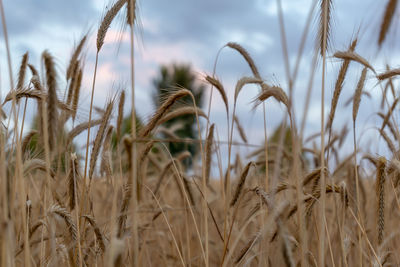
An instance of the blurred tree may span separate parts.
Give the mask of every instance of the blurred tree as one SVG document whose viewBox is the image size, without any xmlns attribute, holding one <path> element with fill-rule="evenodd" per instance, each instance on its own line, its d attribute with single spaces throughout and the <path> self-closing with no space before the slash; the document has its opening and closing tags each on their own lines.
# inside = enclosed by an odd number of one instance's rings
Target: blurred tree
<svg viewBox="0 0 400 267">
<path fill-rule="evenodd" d="M 196 82 L 196 77 L 190 65 L 186 64 L 174 64 L 170 65 L 164 65 L 160 67 L 159 73 L 153 81 L 154 90 L 153 93 L 153 102 L 157 109 L 162 103 L 171 91 L 183 88 L 187 89 L 192 92 L 197 107 L 201 108 L 203 99 L 204 86 Z M 168 121 L 163 125 L 168 128 L 179 123 L 180 127 L 174 131 L 175 135 L 181 138 L 188 138 L 193 139 L 197 138 L 197 134 L 196 119 L 195 115 L 184 115 Z M 174 157 L 181 152 L 186 150 L 190 151 L 192 155 L 198 154 L 199 147 L 197 144 L 191 143 L 176 143 L 170 142 L 168 145 L 169 150 Z M 185 96 L 180 102 L 175 104 L 172 109 L 179 107 L 179 105 L 193 106 L 193 99 L 189 96 Z M 191 166 L 191 162 L 184 162 L 187 166 Z"/>
</svg>

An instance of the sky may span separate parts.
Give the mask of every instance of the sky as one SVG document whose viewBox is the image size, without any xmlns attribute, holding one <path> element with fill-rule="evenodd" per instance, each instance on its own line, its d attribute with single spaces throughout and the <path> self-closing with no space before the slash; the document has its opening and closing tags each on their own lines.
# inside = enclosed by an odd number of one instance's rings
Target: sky
<svg viewBox="0 0 400 267">
<path fill-rule="evenodd" d="M 287 92 L 287 84 L 277 10 L 277 1 L 267 0 L 201 0 L 143 0 L 138 2 L 138 17 L 135 42 L 135 78 L 137 111 L 142 118 L 147 119 L 154 110 L 151 99 L 152 80 L 157 76 L 160 64 L 183 63 L 191 64 L 199 83 L 204 83 L 204 75 L 211 75 L 219 51 L 227 42 L 236 42 L 246 48 L 256 63 L 263 79 L 271 85 L 279 85 Z M 47 49 L 55 57 L 56 61 L 60 88 L 58 94 L 61 99 L 65 92 L 65 71 L 74 47 L 84 34 L 89 33 L 89 42 L 85 52 L 86 58 L 82 92 L 78 114 L 78 122 L 87 121 L 96 47 L 95 41 L 98 25 L 110 2 L 102 0 L 40 0 L 3 0 L 10 42 L 13 70 L 16 74 L 23 53 L 29 52 L 30 62 L 40 69 L 40 54 Z M 385 70 L 385 63 L 397 68 L 400 57 L 396 40 L 398 25 L 393 25 L 390 30 L 390 37 L 380 49 L 376 44 L 384 6 L 373 0 L 333 1 L 330 47 L 328 51 L 325 110 L 328 114 L 335 81 L 341 61 L 332 57 L 335 51 L 346 49 L 354 36 L 358 33 L 359 41 L 356 51 L 371 62 L 379 73 Z M 95 106 L 104 107 L 107 100 L 122 89 L 129 91 L 130 68 L 129 34 L 122 14 L 113 23 L 107 34 L 105 43 L 99 55 L 99 66 L 94 99 Z M 380 121 L 376 113 L 379 109 L 381 89 L 370 71 L 365 89 L 373 97 L 362 99 L 357 130 L 360 134 L 360 142 L 368 150 L 383 154 L 387 150 L 383 140 L 377 139 L 378 135 L 373 126 L 379 125 Z M 292 71 L 298 54 L 298 48 L 310 9 L 318 1 L 312 0 L 282 0 L 285 28 L 290 66 Z M 299 123 L 303 115 L 304 105 L 318 28 L 317 7 L 313 15 L 294 90 L 294 113 Z M 242 90 L 238 103 L 237 114 L 252 144 L 262 145 L 264 133 L 262 108 L 252 110 L 252 102 L 258 91 L 258 87 L 248 86 Z M 233 103 L 233 93 L 236 82 L 243 76 L 251 76 L 250 70 L 243 59 L 235 51 L 225 48 L 220 52 L 216 66 L 216 75 L 222 82 L 228 92 L 229 103 Z M 334 128 L 339 132 L 345 123 L 351 129 L 351 106 L 344 107 L 344 102 L 352 96 L 362 68 L 355 63 L 351 63 L 334 122 Z M 307 120 L 305 136 L 320 131 L 321 83 L 321 63 L 319 63 L 313 87 Z M 212 100 L 210 121 L 216 123 L 220 140 L 227 140 L 227 131 L 223 101 L 215 95 Z M 269 135 L 279 125 L 285 112 L 284 106 L 269 99 L 266 104 L 266 121 Z M 0 54 L 0 83 L 3 97 L 9 88 L 4 41 L 1 33 Z M 233 139 L 240 141 L 239 136 L 236 132 Z M 131 109 L 126 104 L 125 113 Z M 32 117 L 32 113 L 28 113 L 28 119 Z M 347 150 L 352 151 L 351 145 Z M 247 147 L 246 152 L 252 151 Z"/>
</svg>

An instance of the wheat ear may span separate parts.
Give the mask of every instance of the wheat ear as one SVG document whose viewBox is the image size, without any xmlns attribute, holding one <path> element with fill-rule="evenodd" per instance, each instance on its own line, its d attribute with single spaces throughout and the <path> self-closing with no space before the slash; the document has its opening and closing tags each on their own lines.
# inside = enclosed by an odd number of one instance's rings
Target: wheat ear
<svg viewBox="0 0 400 267">
<path fill-rule="evenodd" d="M 49 143 L 50 151 L 54 150 L 55 144 L 55 138 L 57 134 L 58 125 L 58 114 L 57 105 L 58 101 L 56 89 L 57 90 L 56 74 L 54 60 L 48 51 L 44 51 L 42 55 L 46 72 L 46 78 L 48 94 L 47 99 L 48 126 L 49 138 Z"/>
<path fill-rule="evenodd" d="M 215 87 L 221 96 L 223 101 L 225 105 L 227 115 L 229 112 L 228 99 L 224 88 L 221 82 L 217 79 L 210 76 L 206 76 L 206 81 Z"/>
<path fill-rule="evenodd" d="M 385 194 L 386 166 L 386 160 L 384 157 L 380 157 L 378 160 L 376 175 L 376 194 L 378 202 L 378 223 L 377 221 L 378 229 L 378 242 L 379 246 L 382 243 L 384 234 L 385 214 L 384 215 L 385 205 Z"/>
<path fill-rule="evenodd" d="M 79 57 L 87 39 L 87 35 L 85 35 L 76 47 L 70 59 L 69 64 L 67 68 L 66 75 L 66 79 L 69 80 L 73 75 L 74 71 L 74 67 Z"/>
<path fill-rule="evenodd" d="M 398 1 L 396 0 L 388 0 L 388 1 L 383 18 L 380 29 L 378 41 L 378 44 L 380 47 L 385 39 L 393 20 Z"/>
<path fill-rule="evenodd" d="M 192 93 L 189 90 L 185 89 L 181 89 L 170 95 L 162 104 L 155 113 L 147 124 L 143 127 L 139 133 L 138 137 L 144 137 L 148 136 L 153 129 L 158 125 L 160 120 L 166 113 L 173 104 L 179 99 Z"/>
<path fill-rule="evenodd" d="M 74 90 L 73 91 L 72 108 L 72 117 L 74 121 L 76 116 L 78 105 L 79 99 L 81 86 L 82 80 L 83 72 L 82 68 L 80 68 L 78 74 L 77 79 Z"/>
<path fill-rule="evenodd" d="M 21 62 L 21 63 L 18 74 L 17 84 L 16 88 L 18 89 L 22 89 L 25 79 L 26 74 L 26 70 L 28 62 L 28 52 L 26 52 L 23 56 Z"/>
<path fill-rule="evenodd" d="M 359 108 L 359 106 L 361 101 L 362 91 L 364 87 L 367 71 L 367 67 L 363 67 L 365 68 L 363 69 L 357 85 L 353 100 L 353 110 L 352 115 L 353 113 L 353 123 L 354 121 L 355 123 Z"/>
<path fill-rule="evenodd" d="M 118 0 L 106 13 L 103 19 L 102 20 L 97 33 L 97 41 L 96 39 L 97 52 L 99 52 L 103 46 L 105 37 L 108 30 L 112 22 L 120 10 L 127 1 L 128 0 Z"/>
<path fill-rule="evenodd" d="M 72 153 L 70 159 L 70 170 L 68 178 L 68 188 L 69 202 L 69 206 L 70 210 L 74 210 L 77 201 L 78 195 L 77 196 L 78 189 L 78 185 L 77 181 L 80 177 L 79 169 L 78 165 L 78 161 L 77 157 L 75 153 Z"/>
<path fill-rule="evenodd" d="M 104 175 L 108 178 L 110 178 L 112 174 L 112 158 L 111 143 L 112 139 L 113 127 L 111 124 L 110 126 L 108 126 L 107 132 L 104 138 L 102 154 L 101 158 L 100 171 L 100 175 Z"/>
<path fill-rule="evenodd" d="M 345 78 L 350 62 L 351 61 L 347 59 L 343 61 L 339 71 L 339 73 L 335 83 L 335 87 L 331 103 L 331 107 L 330 111 L 326 128 L 329 130 L 331 129 L 335 113 L 339 98 L 340 95 L 342 90 Z M 351 44 L 348 51 L 352 52 L 354 51 L 357 43 L 357 39 L 354 39 Z"/>
<path fill-rule="evenodd" d="M 116 135 L 117 143 L 119 142 L 121 135 L 122 124 L 124 113 L 125 94 L 125 91 L 122 91 L 120 94 L 119 100 L 118 111 L 117 122 L 116 131 Z"/>
<path fill-rule="evenodd" d="M 206 142 L 206 148 L 205 156 L 206 154 L 205 163 L 205 167 L 206 183 L 209 184 L 210 174 L 211 167 L 212 153 L 212 147 L 214 139 L 214 132 L 215 124 L 212 124 L 209 129 L 209 131 Z"/>
<path fill-rule="evenodd" d="M 101 122 L 100 127 L 96 135 L 90 158 L 89 179 L 91 180 L 93 175 L 98 155 L 99 155 L 101 144 L 103 140 L 108 123 L 110 119 L 114 101 L 113 100 L 109 102 L 107 106 Z"/>
<path fill-rule="evenodd" d="M 241 174 L 240 178 L 232 198 L 230 205 L 232 207 L 236 204 L 240 196 L 242 191 L 247 177 L 251 166 L 254 163 L 250 161 L 245 167 Z"/>
<path fill-rule="evenodd" d="M 371 65 L 366 59 L 362 57 L 358 54 L 354 52 L 348 51 L 344 51 L 346 52 L 339 51 L 334 54 L 334 57 L 345 60 L 349 60 L 357 62 L 370 69 L 375 73 L 377 72 L 375 70 Z"/>
</svg>

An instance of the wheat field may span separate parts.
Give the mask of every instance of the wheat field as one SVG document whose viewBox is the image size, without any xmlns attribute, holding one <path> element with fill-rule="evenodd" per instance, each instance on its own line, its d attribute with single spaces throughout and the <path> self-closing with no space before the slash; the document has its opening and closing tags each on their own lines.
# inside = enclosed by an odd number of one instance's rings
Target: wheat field
<svg viewBox="0 0 400 267">
<path fill-rule="evenodd" d="M 208 108 L 216 97 L 223 102 L 228 133 L 218 132 L 218 125 L 210 119 L 210 111 L 193 105 L 182 105 L 182 98 L 194 98 L 193 93 L 185 87 L 172 89 L 151 117 L 140 124 L 136 121 L 135 96 L 135 77 L 140 71 L 140 66 L 135 66 L 136 0 L 115 0 L 105 12 L 96 31 L 96 47 L 88 47 L 89 35 L 85 35 L 74 48 L 65 74 L 58 73 L 52 53 L 46 50 L 41 55 L 42 67 L 30 64 L 29 52 L 23 53 L 16 75 L 9 59 L 6 70 L 10 83 L 1 105 L 0 162 L 0 253 L 0 266 L 300 266 L 400 266 L 399 249 L 400 189 L 400 135 L 397 112 L 397 79 L 400 69 L 388 67 L 382 72 L 356 51 L 363 39 L 356 34 L 345 49 L 336 49 L 330 45 L 334 0 L 316 0 L 303 33 L 304 40 L 311 30 L 311 18 L 318 20 L 312 73 L 321 78 L 321 86 L 312 92 L 310 86 L 300 85 L 306 97 L 306 106 L 300 115 L 294 111 L 294 84 L 304 49 L 299 49 L 295 65 L 290 64 L 284 37 L 282 43 L 285 67 L 289 70 L 287 88 L 267 82 L 257 67 L 258 61 L 240 43 L 228 42 L 222 47 L 238 54 L 251 71 L 251 76 L 237 77 L 233 99 L 228 98 L 227 89 L 215 73 L 205 74 L 201 81 L 209 91 Z M 123 24 L 130 37 L 130 92 L 122 91 L 108 98 L 100 111 L 95 109 L 96 81 L 105 38 L 112 22 L 121 19 L 120 14 L 126 14 Z M 249 109 L 262 109 L 264 116 L 264 139 L 260 148 L 254 148 L 250 154 L 241 154 L 234 151 L 236 143 L 248 144 L 247 133 L 252 130 L 243 127 L 237 116 L 237 103 L 248 85 L 257 86 L 259 95 L 249 104 Z M 385 145 L 385 153 L 370 151 L 358 144 L 362 134 L 357 125 L 360 105 L 369 92 L 365 89 L 372 84 L 380 93 L 381 109 L 373 112 L 380 118 L 374 128 Z M 396 20 L 397 0 L 382 1 L 379 30 L 374 38 L 378 47 L 383 47 Z M 345 101 L 340 95 L 351 70 L 358 75 L 348 105 L 352 105 L 350 125 L 335 130 L 335 114 Z M 194 115 L 198 139 L 177 138 L 172 129 L 164 127 L 167 121 L 189 114 Z M 321 127 L 311 136 L 304 135 L 311 94 L 320 96 Z M 85 76 L 91 79 L 90 112 L 83 123 L 75 123 L 76 116 L 80 114 L 80 98 L 82 81 Z M 267 136 L 270 101 L 279 103 L 284 117 L 276 136 Z M 196 145 L 200 152 L 196 155 L 185 151 L 173 157 L 167 146 L 169 142 L 188 142 Z M 96 52 L 94 73 L 83 73 L 85 48 Z M 8 50 L 6 13 L 0 0 L 4 41 Z M 27 107 L 35 110 L 34 128 L 27 126 L 26 115 Z M 282 5 L 277 0 L 280 33 L 285 36 Z M 335 60 L 339 71 L 326 68 L 328 58 Z M 82 150 L 74 143 L 78 137 L 86 139 Z M 124 131 L 123 122 L 127 116 L 131 126 L 128 132 Z M 336 78 L 332 90 L 326 80 L 328 76 Z M 61 78 L 67 85 L 62 99 L 60 84 Z M 124 114 L 124 105 L 131 105 L 131 114 Z M 222 142 L 227 141 L 227 153 L 221 153 Z M 194 163 L 190 168 L 183 163 L 189 158 Z M 168 135 L 171 139 L 159 138 Z"/>
</svg>

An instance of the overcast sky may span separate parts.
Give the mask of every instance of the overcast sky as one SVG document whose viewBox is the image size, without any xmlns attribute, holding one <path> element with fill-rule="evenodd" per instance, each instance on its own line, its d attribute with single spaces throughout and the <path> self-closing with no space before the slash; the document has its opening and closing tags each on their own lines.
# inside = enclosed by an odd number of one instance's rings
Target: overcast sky
<svg viewBox="0 0 400 267">
<path fill-rule="evenodd" d="M 205 74 L 211 74 L 218 50 L 226 43 L 232 41 L 237 42 L 247 49 L 259 68 L 261 75 L 268 83 L 279 85 L 287 92 L 287 87 L 277 13 L 277 1 L 269 0 L 201 0 L 141 0 L 139 4 L 139 25 L 136 35 L 136 76 L 137 112 L 146 119 L 154 110 L 150 96 L 152 91 L 152 79 L 157 75 L 160 64 L 179 63 L 190 63 L 196 72 L 200 83 Z M 29 50 L 30 62 L 39 68 L 41 51 L 48 49 L 55 57 L 61 86 L 64 81 L 66 67 L 74 46 L 86 32 L 90 32 L 90 41 L 87 48 L 83 89 L 78 120 L 83 121 L 87 120 L 95 51 L 95 38 L 98 26 L 105 9 L 111 3 L 103 0 L 40 0 L 3 0 L 8 26 L 14 72 L 16 72 L 23 53 Z M 392 37 L 379 50 L 376 44 L 384 6 L 373 0 L 334 1 L 331 41 L 327 66 L 326 103 L 328 113 L 335 79 L 341 62 L 331 57 L 336 50 L 344 50 L 358 31 L 360 40 L 356 51 L 371 62 L 379 72 L 383 71 L 386 63 L 393 67 L 398 67 L 400 60 L 397 41 L 398 15 L 390 32 Z M 99 67 L 95 98 L 95 106 L 103 107 L 107 99 L 124 87 L 129 89 L 129 37 L 127 29 L 123 27 L 124 19 L 122 15 L 113 24 L 108 33 L 105 44 L 100 54 Z M 301 36 L 310 7 L 316 2 L 312 0 L 282 0 L 291 69 L 296 58 Z M 247 132 L 250 143 L 261 144 L 263 135 L 262 114 L 260 108 L 252 113 L 250 104 L 257 92 L 258 88 L 249 86 L 242 90 L 237 110 L 238 116 Z M 295 111 L 297 120 L 301 119 L 318 25 L 318 16 L 314 13 L 295 88 Z M 237 53 L 226 48 L 221 52 L 215 73 L 225 85 L 232 103 L 234 85 L 242 76 L 251 75 L 249 68 Z M 366 89 L 372 95 L 372 99 L 363 99 L 360 109 L 359 132 L 367 133 L 361 137 L 367 141 L 378 133 L 371 127 L 381 122 L 375 114 L 379 107 L 381 90 L 370 72 Z M 342 105 L 354 91 L 361 67 L 352 62 L 339 104 L 334 126 L 338 131 L 344 123 L 351 127 L 351 105 L 346 108 Z M 319 131 L 321 74 L 320 69 L 316 75 L 306 130 L 307 135 Z M 222 140 L 226 140 L 226 132 L 224 108 L 220 97 L 213 97 L 211 122 L 216 122 Z M 267 122 L 269 133 L 278 125 L 285 108 L 271 100 L 267 100 Z M 2 95 L 9 89 L 7 78 L 4 41 L 0 45 L 0 60 Z M 381 140 L 371 147 L 372 151 L 385 151 L 376 147 L 386 144 Z M 64 88 L 60 86 L 59 96 L 63 96 Z"/>
</svg>

